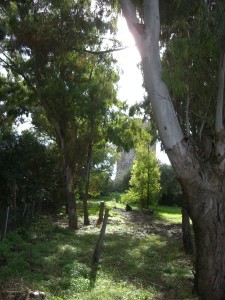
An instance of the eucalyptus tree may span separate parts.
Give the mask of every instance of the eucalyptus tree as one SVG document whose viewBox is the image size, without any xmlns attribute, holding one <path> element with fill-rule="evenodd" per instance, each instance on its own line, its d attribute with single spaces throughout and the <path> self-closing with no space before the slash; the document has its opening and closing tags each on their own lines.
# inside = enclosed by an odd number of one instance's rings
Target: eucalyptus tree
<svg viewBox="0 0 225 300">
<path fill-rule="evenodd" d="M 102 116 L 115 99 L 115 84 L 117 77 L 111 66 L 112 60 L 109 54 L 95 56 L 90 53 L 100 49 L 102 42 L 101 35 L 113 30 L 111 21 L 104 21 L 103 10 L 91 7 L 91 1 L 52 1 L 41 0 L 37 1 L 1 1 L 2 13 L 4 17 L 6 34 L 2 46 L 2 53 L 1 59 L 5 68 L 14 75 L 20 76 L 20 80 L 25 83 L 30 92 L 30 99 L 35 99 L 36 103 L 43 108 L 47 118 L 54 129 L 54 134 L 62 153 L 66 182 L 66 189 L 69 219 L 69 226 L 77 229 L 77 221 L 76 204 L 73 192 L 74 177 L 80 161 L 84 160 L 88 148 L 92 147 L 96 126 L 103 126 Z M 88 145 L 83 146 L 83 142 L 88 140 Z M 98 119 L 102 120 L 95 126 Z"/>
<path fill-rule="evenodd" d="M 158 0 L 146 0 L 142 1 L 120 0 L 121 7 L 129 28 L 134 37 L 142 59 L 143 70 L 145 86 L 150 98 L 151 106 L 160 136 L 170 160 L 187 197 L 188 212 L 192 220 L 194 230 L 196 246 L 196 260 L 195 287 L 201 299 L 221 300 L 225 298 L 225 256 L 224 252 L 225 244 L 225 194 L 224 190 L 225 160 L 225 135 L 223 118 L 224 100 L 224 63 L 225 59 L 224 44 L 224 37 L 225 31 L 224 24 L 224 3 L 220 1 L 177 1 L 172 2 L 164 1 L 160 2 L 160 10 Z M 163 78 L 159 44 L 160 38 L 168 42 L 169 48 L 177 42 L 177 57 L 190 58 L 184 55 L 187 50 L 191 51 L 192 59 L 186 61 L 186 67 L 181 67 L 178 78 L 185 77 L 177 87 L 182 89 L 181 106 L 184 110 L 179 110 L 171 97 L 175 94 L 175 101 L 180 94 L 179 90 L 170 92 Z M 167 64 L 170 63 L 170 69 L 171 73 L 178 71 L 173 55 L 167 52 Z M 198 110 L 190 123 L 189 113 L 191 100 L 194 104 L 190 108 Z M 201 134 L 204 130 L 210 134 L 210 138 L 204 143 Z M 177 26 L 180 16 L 186 28 Z M 200 111 L 203 119 L 194 122 Z M 186 45 L 180 38 L 185 36 L 187 40 Z M 195 70 L 190 77 L 189 69 Z M 201 42 L 201 48 L 195 45 Z M 162 23 L 160 28 L 160 12 Z M 196 29 L 199 35 L 196 39 Z M 203 26 L 199 23 L 204 20 Z M 183 9 L 179 12 L 179 6 Z M 189 28 L 187 36 L 187 27 Z"/>
</svg>

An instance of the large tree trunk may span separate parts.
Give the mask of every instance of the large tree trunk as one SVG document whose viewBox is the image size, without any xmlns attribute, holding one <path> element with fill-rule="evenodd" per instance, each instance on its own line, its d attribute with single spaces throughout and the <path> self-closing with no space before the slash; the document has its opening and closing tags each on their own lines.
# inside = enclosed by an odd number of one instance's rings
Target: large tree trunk
<svg viewBox="0 0 225 300">
<path fill-rule="evenodd" d="M 223 174 L 225 170 L 223 158 L 225 153 L 224 148 L 224 140 L 219 135 L 216 150 L 217 156 L 222 158 L 220 163 L 218 160 L 219 169 L 216 166 L 216 161 L 212 165 L 199 157 L 190 140 L 184 136 L 180 126 L 167 88 L 161 77 L 161 65 L 159 51 L 159 40 L 160 28 L 159 5 L 158 0 L 144 0 L 144 24 L 140 24 L 136 15 L 136 11 L 131 0 L 120 0 L 121 7 L 129 28 L 134 37 L 142 59 L 145 86 L 149 95 L 152 109 L 160 136 L 174 169 L 187 195 L 189 213 L 192 220 L 194 230 L 196 250 L 196 277 L 195 279 L 197 292 L 201 300 L 225 300 L 225 213 L 224 204 L 225 198 Z"/>
<path fill-rule="evenodd" d="M 191 218 L 193 225 L 195 240 L 195 248 L 196 252 L 195 263 L 195 289 L 201 300 L 225 300 L 225 241 L 225 201 L 224 178 L 218 172 L 217 168 L 211 166 L 210 162 L 204 162 L 201 159 L 197 160 L 195 152 L 191 145 L 187 143 L 187 149 L 185 159 L 179 153 L 179 151 L 168 151 L 172 163 L 178 175 L 187 200 L 188 213 Z"/>
<path fill-rule="evenodd" d="M 210 183 L 206 183 L 201 186 L 203 187 L 188 188 L 189 198 L 191 195 L 191 202 L 197 202 L 197 206 L 192 204 L 192 212 L 191 212 L 195 237 L 196 249 L 196 261 L 195 288 L 201 300 L 220 300 L 225 299 L 225 221 L 224 192 L 221 191 L 221 187 L 219 183 L 217 189 L 213 188 Z"/>
</svg>

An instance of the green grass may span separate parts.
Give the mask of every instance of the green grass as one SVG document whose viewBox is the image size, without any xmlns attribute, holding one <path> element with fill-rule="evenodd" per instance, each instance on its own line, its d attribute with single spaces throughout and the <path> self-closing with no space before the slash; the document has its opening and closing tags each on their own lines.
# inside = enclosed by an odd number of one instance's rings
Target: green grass
<svg viewBox="0 0 225 300">
<path fill-rule="evenodd" d="M 98 200 L 90 201 L 90 207 L 92 226 L 84 227 L 77 231 L 70 230 L 65 226 L 63 213 L 55 225 L 49 217 L 43 217 L 29 230 L 21 229 L 7 235 L 0 244 L 0 279 L 1 287 L 16 289 L 28 287 L 37 290 L 45 291 L 49 300 L 70 300 L 74 299 L 89 300 L 113 300 L 120 299 L 129 300 L 137 299 L 144 300 L 151 299 L 155 300 L 166 299 L 175 299 L 194 299 L 191 293 L 192 283 L 192 267 L 189 256 L 184 255 L 181 240 L 169 238 L 165 233 L 161 234 L 153 231 L 147 232 L 139 231 L 139 227 L 131 219 L 127 223 L 127 218 L 131 215 L 121 213 L 121 209 L 125 206 L 114 199 L 106 198 L 106 206 L 110 208 L 110 217 L 107 227 L 102 256 L 100 261 L 94 288 L 90 288 L 90 277 L 92 254 L 101 228 L 95 225 L 98 215 Z M 177 224 L 180 217 L 179 208 L 157 207 L 154 216 L 144 226 L 159 226 L 161 222 Z"/>
<path fill-rule="evenodd" d="M 153 208 L 157 217 L 158 217 L 163 220 L 167 222 L 172 223 L 178 224 L 182 222 L 181 212 L 181 208 L 180 207 L 172 206 L 158 206 Z"/>
</svg>

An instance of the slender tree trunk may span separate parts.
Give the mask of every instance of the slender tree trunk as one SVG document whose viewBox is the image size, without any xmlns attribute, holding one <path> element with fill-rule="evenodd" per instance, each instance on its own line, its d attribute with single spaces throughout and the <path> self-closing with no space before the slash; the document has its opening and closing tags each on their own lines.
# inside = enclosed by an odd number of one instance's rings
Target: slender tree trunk
<svg viewBox="0 0 225 300">
<path fill-rule="evenodd" d="M 83 205 L 84 221 L 84 225 L 90 225 L 89 215 L 88 208 L 88 201 L 86 197 L 83 199 Z"/>
<path fill-rule="evenodd" d="M 102 223 L 103 219 L 105 205 L 104 201 L 102 201 L 100 202 L 99 211 L 99 217 L 97 223 L 99 225 Z"/>
<path fill-rule="evenodd" d="M 72 229 L 76 229 L 78 228 L 78 224 L 76 207 L 76 203 L 73 190 L 73 186 L 74 174 L 72 168 L 69 166 L 67 166 L 66 169 L 66 193 L 68 209 L 69 225 L 70 228 Z"/>
<path fill-rule="evenodd" d="M 88 197 L 89 191 L 90 173 L 91 168 L 92 150 L 92 144 L 90 141 L 88 148 L 87 162 L 85 184 L 85 193 L 83 201 L 83 205 L 84 221 L 84 225 L 90 225 L 89 217 L 88 206 Z"/>
<path fill-rule="evenodd" d="M 183 241 L 183 245 L 185 253 L 190 254 L 194 253 L 193 252 L 193 247 L 191 231 L 190 220 L 186 204 L 186 202 L 184 202 L 182 206 L 182 227 Z"/>
</svg>

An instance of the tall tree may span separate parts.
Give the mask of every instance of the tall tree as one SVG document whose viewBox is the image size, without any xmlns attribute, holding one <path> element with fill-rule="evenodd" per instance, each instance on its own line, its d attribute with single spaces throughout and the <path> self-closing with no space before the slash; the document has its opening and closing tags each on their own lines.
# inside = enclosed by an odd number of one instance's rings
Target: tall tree
<svg viewBox="0 0 225 300">
<path fill-rule="evenodd" d="M 159 0 L 134 1 L 126 0 L 119 0 L 129 28 L 133 35 L 142 58 L 144 79 L 145 85 L 149 95 L 152 109 L 157 125 L 159 133 L 167 153 L 187 197 L 188 211 L 193 223 L 196 246 L 196 273 L 195 277 L 196 287 L 200 299 L 209 300 L 221 300 L 225 298 L 225 256 L 224 252 L 225 242 L 225 204 L 224 177 L 225 171 L 224 167 L 225 161 L 225 133 L 223 121 L 224 93 L 224 60 L 225 54 L 224 50 L 224 15 L 220 18 L 223 22 L 218 22 L 219 18 L 214 14 L 215 10 L 224 11 L 224 3 L 220 1 L 195 1 L 193 5 L 187 4 L 191 9 L 183 17 L 187 25 L 199 21 L 199 15 L 195 14 L 194 10 L 202 13 L 207 12 L 212 18 L 211 26 L 217 26 L 217 37 L 216 42 L 218 46 L 214 53 L 219 68 L 219 74 L 213 64 L 213 71 L 217 78 L 213 85 L 217 87 L 217 96 L 214 100 L 214 115 L 210 124 L 213 133 L 214 141 L 210 140 L 203 150 L 206 155 L 200 155 L 199 145 L 193 141 L 195 131 L 188 126 L 188 110 L 192 86 L 187 87 L 186 118 L 180 118 L 184 112 L 176 111 L 167 86 L 162 78 L 162 68 L 159 47 L 160 33 L 164 31 L 160 24 Z M 163 4 L 167 5 L 167 13 L 162 14 L 162 22 L 166 16 L 170 17 L 178 11 L 174 9 L 174 3 L 164 1 L 160 7 L 162 10 Z M 184 32 L 170 22 L 167 32 L 170 38 L 175 38 Z M 210 64 L 211 60 L 201 65 L 202 73 L 207 72 L 208 63 Z M 200 90 L 200 78 L 194 77 L 195 82 Z M 191 38 L 195 27 L 191 26 L 189 34 Z M 196 67 L 196 61 L 187 67 Z M 202 90 L 208 81 L 202 81 Z M 186 1 L 177 1 L 185 6 Z M 203 44 L 206 38 L 202 37 Z M 200 132 L 199 124 L 194 124 L 198 127 Z"/>
<path fill-rule="evenodd" d="M 109 106 L 115 99 L 115 91 L 114 87 L 117 77 L 110 66 L 112 60 L 110 55 L 94 56 L 89 53 L 100 48 L 102 43 L 100 35 L 112 29 L 111 22 L 105 21 L 101 11 L 91 7 L 91 1 L 76 2 L 72 1 L 52 1 L 40 0 L 38 1 L 12 1 L 6 2 L 2 1 L 2 13 L 5 17 L 5 21 L 7 25 L 7 35 L 2 44 L 2 50 L 4 58 L 1 58 L 5 67 L 24 81 L 31 92 L 31 98 L 36 99 L 38 104 L 43 107 L 48 120 L 53 127 L 55 136 L 62 153 L 65 174 L 69 224 L 70 228 L 77 228 L 77 217 L 73 186 L 75 173 L 80 161 L 82 161 L 88 151 L 92 146 L 93 140 L 87 139 L 87 134 L 93 138 L 94 134 L 92 131 L 97 127 L 93 124 L 100 115 L 104 115 Z M 84 141 L 88 142 L 84 148 Z"/>
</svg>

